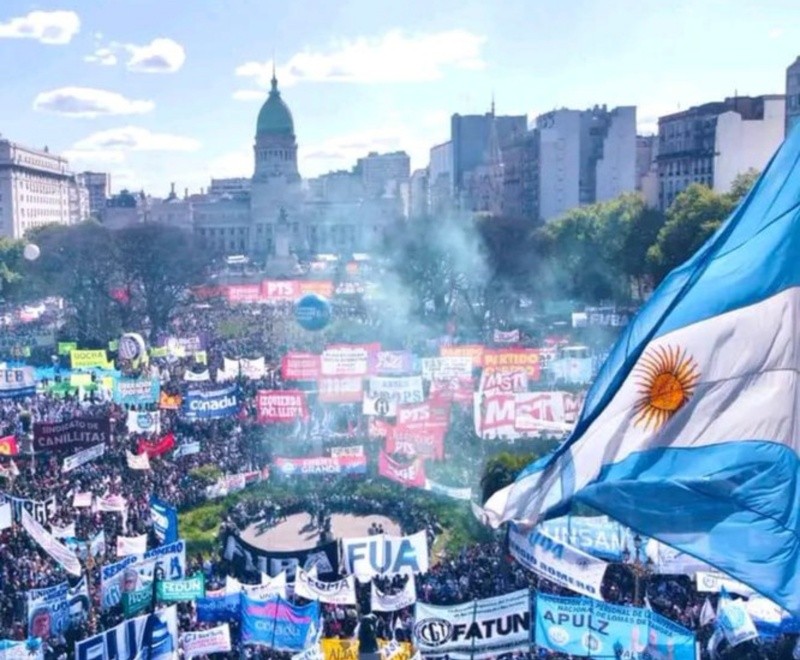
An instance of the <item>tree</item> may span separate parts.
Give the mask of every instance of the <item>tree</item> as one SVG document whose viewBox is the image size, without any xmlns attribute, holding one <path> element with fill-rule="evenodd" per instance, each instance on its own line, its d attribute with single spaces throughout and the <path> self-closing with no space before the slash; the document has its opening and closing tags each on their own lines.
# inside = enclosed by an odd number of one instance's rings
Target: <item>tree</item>
<svg viewBox="0 0 800 660">
<path fill-rule="evenodd" d="M 202 283 L 207 275 L 214 256 L 194 234 L 173 226 L 154 223 L 144 223 L 125 228 L 116 233 L 123 281 L 133 304 L 140 306 L 149 321 L 150 339 L 155 341 L 159 333 L 166 330 L 173 314 L 186 297 L 188 287 Z"/>
<path fill-rule="evenodd" d="M 110 292 L 119 275 L 118 265 L 119 261 L 115 243 L 110 231 L 92 220 L 73 226 L 49 225 L 38 229 L 30 234 L 30 240 L 40 247 L 40 257 L 35 261 L 25 263 L 24 274 L 29 278 L 26 284 L 28 295 L 43 297 L 53 295 L 63 297 L 67 303 L 74 328 L 72 338 L 86 344 L 104 343 L 119 330 L 117 304 Z"/>
<path fill-rule="evenodd" d="M 706 186 L 698 184 L 692 184 L 678 194 L 667 212 L 666 222 L 659 232 L 657 240 L 647 253 L 657 282 L 673 269 L 685 261 L 701 247 L 716 230 L 733 209 L 736 203 L 731 195 L 719 195 Z"/>
<path fill-rule="evenodd" d="M 0 237 L 0 293 L 3 293 L 9 286 L 19 282 L 21 278 L 20 272 L 22 267 L 23 251 L 24 244 L 20 241 L 16 241 L 8 238 Z"/>
<path fill-rule="evenodd" d="M 739 203 L 749 192 L 760 176 L 760 172 L 754 168 L 750 168 L 746 172 L 738 174 L 734 179 L 731 185 L 729 196 L 734 205 Z"/>
<path fill-rule="evenodd" d="M 487 461 L 480 481 L 482 493 L 482 502 L 486 502 L 494 493 L 511 484 L 525 467 L 535 460 L 536 456 L 532 453 L 518 454 L 507 452 L 502 452 L 493 456 Z"/>
</svg>

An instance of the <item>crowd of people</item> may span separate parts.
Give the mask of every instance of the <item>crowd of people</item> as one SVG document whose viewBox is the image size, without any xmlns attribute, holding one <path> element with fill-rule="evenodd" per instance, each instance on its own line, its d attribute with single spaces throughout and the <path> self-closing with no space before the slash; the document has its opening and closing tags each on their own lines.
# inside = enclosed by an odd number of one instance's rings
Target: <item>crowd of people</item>
<svg viewBox="0 0 800 660">
<path fill-rule="evenodd" d="M 135 452 L 142 437 L 127 428 L 127 409 L 97 390 L 61 396 L 44 392 L 25 398 L 0 399 L 0 437 L 15 436 L 23 448 L 37 422 L 62 422 L 78 417 L 108 417 L 112 431 L 103 455 L 71 471 L 62 470 L 62 454 L 28 453 L 0 457 L 0 489 L 5 497 L 39 501 L 55 498 L 55 510 L 47 524 L 58 528 L 74 525 L 74 538 L 84 543 L 103 532 L 105 543 L 96 555 L 88 554 L 84 561 L 91 603 L 63 633 L 41 639 L 44 657 L 61 660 L 73 657 L 75 643 L 123 621 L 122 609 L 101 607 L 101 568 L 116 561 L 117 538 L 149 534 L 149 548 L 155 545 L 149 503 L 153 495 L 184 511 L 206 502 L 209 479 L 200 467 L 214 466 L 216 474 L 266 473 L 274 456 L 303 456 L 340 441 L 369 444 L 366 421 L 358 405 L 310 403 L 310 420 L 294 427 L 266 428 L 255 423 L 255 391 L 288 387 L 281 377 L 280 358 L 288 349 L 321 352 L 326 339 L 293 330 L 290 307 L 230 308 L 224 305 L 208 304 L 186 310 L 175 319 L 169 334 L 204 336 L 206 359 L 200 367 L 193 355 L 153 359 L 164 393 L 181 394 L 186 388 L 185 371 L 208 369 L 213 375 L 224 363 L 225 356 L 264 357 L 268 368 L 260 379 L 238 379 L 240 413 L 224 419 L 187 421 L 178 410 L 160 410 L 160 430 L 147 441 L 173 433 L 175 444 L 200 443 L 197 453 L 153 459 L 149 470 L 130 470 L 125 457 Z M 384 515 L 397 522 L 405 534 L 426 530 L 430 548 L 447 529 L 430 511 L 403 499 L 364 498 L 337 488 L 336 478 L 315 479 L 314 486 L 277 499 L 241 499 L 226 510 L 219 534 L 238 533 L 252 524 L 275 526 L 294 513 L 307 513 L 318 530 L 330 533 L 330 517 L 338 513 Z M 414 577 L 418 601 L 437 605 L 450 605 L 500 595 L 525 588 L 558 594 L 570 593 L 518 566 L 508 554 L 503 537 L 498 535 L 491 543 L 465 545 L 457 553 L 437 552 L 429 572 Z M 0 531 L 0 639 L 23 640 L 29 638 L 26 592 L 56 585 L 68 577 L 18 523 Z M 708 594 L 698 594 L 688 576 L 645 575 L 643 588 L 628 565 L 611 565 L 603 587 L 606 601 L 624 604 L 643 604 L 697 633 L 704 646 L 714 627 L 701 624 L 701 611 Z M 347 639 L 357 635 L 364 616 L 370 612 L 369 584 L 358 586 L 356 607 L 324 605 L 324 637 Z M 235 569 L 223 556 L 221 540 L 213 552 L 187 555 L 187 575 L 204 574 L 207 591 L 222 588 Z M 414 621 L 413 606 L 394 613 L 373 616 L 375 632 L 379 638 L 412 641 Z M 788 637 L 732 649 L 730 657 L 789 658 L 794 640 Z M 75 493 L 91 493 L 95 499 L 118 495 L 126 501 L 125 514 L 72 506 Z M 178 605 L 181 632 L 202 629 L 191 602 Z M 259 647 L 235 648 L 230 657 L 289 658 L 286 654 Z M 407 576 L 379 579 L 380 588 L 387 594 L 404 589 Z M 377 324 L 368 316 L 354 311 L 352 319 L 371 329 Z M 456 432 L 469 427 L 470 414 L 455 415 Z M 528 654 L 534 657 L 559 657 L 532 646 Z M 64 371 L 69 358 L 47 357 Z M 345 479 L 375 479 L 372 469 L 365 475 Z M 232 638 L 238 640 L 236 624 L 232 622 Z M 5 359 L 19 359 L 20 355 L 4 354 Z"/>
</svg>

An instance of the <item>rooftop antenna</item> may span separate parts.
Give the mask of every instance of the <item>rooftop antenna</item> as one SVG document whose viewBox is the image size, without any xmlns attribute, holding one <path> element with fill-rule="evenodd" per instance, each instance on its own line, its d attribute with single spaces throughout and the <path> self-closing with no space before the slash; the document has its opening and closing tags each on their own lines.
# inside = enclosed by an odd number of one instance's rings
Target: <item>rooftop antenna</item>
<svg viewBox="0 0 800 660">
<path fill-rule="evenodd" d="M 494 91 L 492 91 L 491 98 L 491 114 L 494 118 L 495 114 L 495 98 Z"/>
</svg>

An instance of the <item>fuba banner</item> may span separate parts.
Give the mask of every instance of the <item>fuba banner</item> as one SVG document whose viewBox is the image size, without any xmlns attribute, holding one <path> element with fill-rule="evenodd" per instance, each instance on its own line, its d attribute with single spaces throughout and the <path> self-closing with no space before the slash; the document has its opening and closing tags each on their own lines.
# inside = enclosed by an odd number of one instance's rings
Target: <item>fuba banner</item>
<svg viewBox="0 0 800 660">
<path fill-rule="evenodd" d="M 541 530 L 535 529 L 529 534 L 522 533 L 513 525 L 509 530 L 508 540 L 510 553 L 521 565 L 554 583 L 588 597 L 602 600 L 600 588 L 607 568 L 606 563 L 568 545 L 558 542 Z"/>
<path fill-rule="evenodd" d="M 413 637 L 418 650 L 425 655 L 445 656 L 454 660 L 487 658 L 518 650 L 527 650 L 530 646 L 530 611 L 529 590 L 523 589 L 502 596 L 443 607 L 417 603 Z"/>
<path fill-rule="evenodd" d="M 536 597 L 536 608 L 535 642 L 538 646 L 556 652 L 583 657 L 607 658 L 611 657 L 636 658 L 640 657 L 667 658 L 674 660 L 695 660 L 695 638 L 692 632 L 647 609 L 615 605 L 580 597 L 568 597 L 554 596 L 538 593 Z"/>
<path fill-rule="evenodd" d="M 428 544 L 425 530 L 409 536 L 399 537 L 380 535 L 342 540 L 342 548 L 345 570 L 362 582 L 370 581 L 374 576 L 385 575 L 428 573 L 429 568 Z"/>
<path fill-rule="evenodd" d="M 192 420 L 199 419 L 217 419 L 235 415 L 238 410 L 237 386 L 231 386 L 207 391 L 191 390 L 184 396 L 182 404 L 182 412 L 185 418 Z"/>
</svg>

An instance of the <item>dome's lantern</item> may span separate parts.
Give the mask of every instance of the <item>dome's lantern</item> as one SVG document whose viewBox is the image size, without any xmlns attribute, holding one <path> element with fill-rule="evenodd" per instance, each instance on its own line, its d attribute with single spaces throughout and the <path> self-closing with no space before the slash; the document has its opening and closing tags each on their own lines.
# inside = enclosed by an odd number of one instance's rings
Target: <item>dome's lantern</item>
<svg viewBox="0 0 800 660">
<path fill-rule="evenodd" d="M 293 118 L 289 109 L 285 102 L 281 98 L 276 77 L 273 70 L 273 76 L 271 82 L 271 89 L 268 97 L 261 109 L 258 116 L 256 137 L 263 135 L 279 135 L 294 136 Z"/>
</svg>

